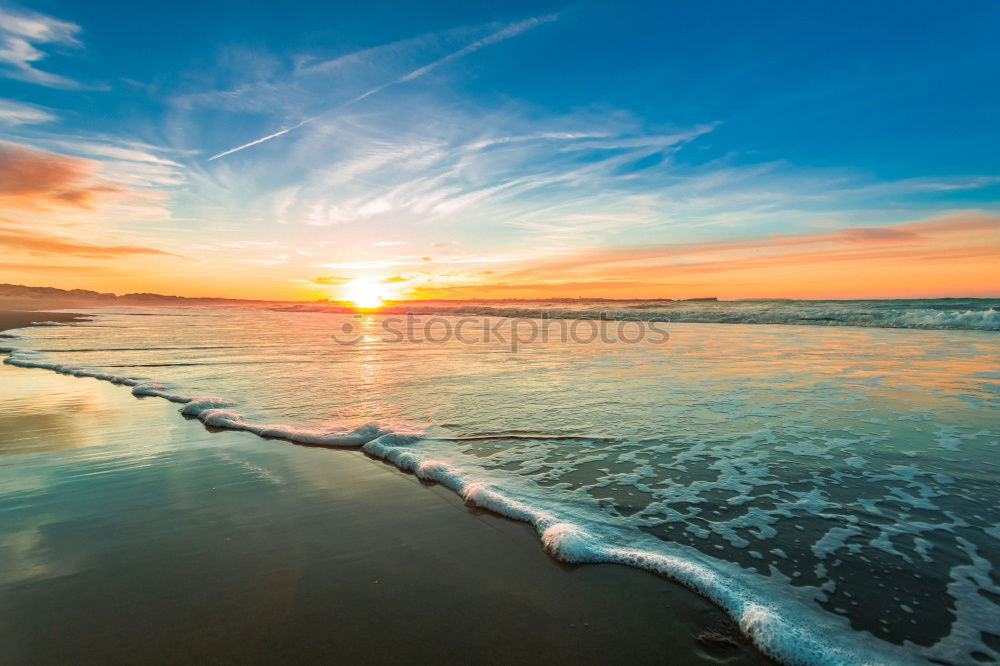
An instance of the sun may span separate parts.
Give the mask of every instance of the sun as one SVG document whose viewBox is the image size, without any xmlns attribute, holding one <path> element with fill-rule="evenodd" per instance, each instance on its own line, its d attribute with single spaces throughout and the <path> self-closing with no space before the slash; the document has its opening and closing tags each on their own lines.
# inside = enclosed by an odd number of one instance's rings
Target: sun
<svg viewBox="0 0 1000 666">
<path fill-rule="evenodd" d="M 380 307 L 384 305 L 383 288 L 378 278 L 372 277 L 360 277 L 352 280 L 343 285 L 342 290 L 343 299 L 352 303 L 358 308 L 365 309 L 371 309 Z"/>
</svg>

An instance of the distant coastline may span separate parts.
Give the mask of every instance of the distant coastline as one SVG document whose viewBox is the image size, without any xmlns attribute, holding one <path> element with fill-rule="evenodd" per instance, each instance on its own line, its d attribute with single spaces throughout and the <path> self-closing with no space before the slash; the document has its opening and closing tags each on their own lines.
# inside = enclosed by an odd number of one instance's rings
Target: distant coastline
<svg viewBox="0 0 1000 666">
<path fill-rule="evenodd" d="M 24 309 L 62 309 L 76 307 L 86 308 L 126 306 L 269 306 L 280 304 L 338 305 L 344 302 L 330 299 L 294 300 L 244 299 L 211 296 L 191 297 L 142 292 L 119 294 L 81 289 L 65 289 L 0 283 L 0 308 L 11 310 Z M 387 305 L 410 303 L 430 304 L 495 303 L 648 303 L 739 303 L 755 302 L 770 303 L 814 301 L 818 302 L 855 301 L 862 302 L 885 301 L 956 300 L 992 300 L 986 297 L 963 297 L 876 299 L 803 299 L 781 298 L 746 298 L 727 300 L 711 296 L 677 299 L 671 298 L 542 297 L 534 298 L 501 298 L 423 299 L 387 301 Z"/>
</svg>

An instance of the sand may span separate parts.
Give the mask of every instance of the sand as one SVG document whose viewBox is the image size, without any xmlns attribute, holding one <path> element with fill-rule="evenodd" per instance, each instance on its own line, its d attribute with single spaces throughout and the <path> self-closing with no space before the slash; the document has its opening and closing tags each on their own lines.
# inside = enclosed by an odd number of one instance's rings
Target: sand
<svg viewBox="0 0 1000 666">
<path fill-rule="evenodd" d="M 50 321 L 53 322 L 70 322 L 84 318 L 84 315 L 62 312 L 28 311 L 22 311 L 12 310 L 6 311 L 0 310 L 0 332 L 7 330 L 29 326 L 33 323 Z"/>
<path fill-rule="evenodd" d="M 467 508 L 455 494 L 352 451 L 309 448 L 232 431 L 213 432 L 179 415 L 178 406 L 156 398 L 136 399 L 126 389 L 91 379 L 61 376 L 47 371 L 0 365 L 0 663 L 277 663 L 324 661 L 480 663 L 770 663 L 747 643 L 721 611 L 685 588 L 642 571 L 610 565 L 565 566 L 546 556 L 529 526 Z M 0 312 L 2 327 L 73 315 Z"/>
</svg>

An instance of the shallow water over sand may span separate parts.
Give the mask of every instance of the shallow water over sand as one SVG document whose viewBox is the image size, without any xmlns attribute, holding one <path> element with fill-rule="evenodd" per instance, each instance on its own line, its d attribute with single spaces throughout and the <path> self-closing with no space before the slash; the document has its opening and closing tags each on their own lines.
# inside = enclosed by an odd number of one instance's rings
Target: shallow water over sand
<svg viewBox="0 0 1000 666">
<path fill-rule="evenodd" d="M 0 366 L 0 402 L 4 406 L 0 431 L 0 662 L 7 664 L 208 663 L 398 663 L 412 661 L 455 663 L 461 654 L 489 655 L 506 663 L 655 663 L 669 653 L 689 663 L 767 664 L 719 610 L 679 586 L 624 567 L 560 567 L 543 554 L 528 526 L 465 508 L 456 495 L 353 452 L 280 445 L 243 432 L 209 431 L 200 422 L 179 418 L 176 405 L 154 398 L 135 398 L 120 387 L 92 379 L 68 378 L 44 371 Z"/>
<path fill-rule="evenodd" d="M 1000 351 L 995 332 L 695 324 L 670 324 L 667 344 L 536 342 L 511 353 L 509 345 L 386 340 L 380 316 L 228 309 L 125 310 L 102 313 L 88 324 L 23 330 L 11 343 L 15 363 L 102 375 L 182 402 L 206 395 L 226 400 L 190 402 L 187 411 L 210 423 L 316 444 L 363 444 L 368 452 L 446 484 L 474 502 L 534 523 L 550 551 L 572 561 L 624 561 L 676 577 L 725 607 L 763 648 L 785 659 L 938 659 L 959 663 L 999 657 L 994 564 L 999 557 L 997 392 Z M 353 345 L 338 345 L 329 337 L 347 325 L 362 337 Z"/>
</svg>

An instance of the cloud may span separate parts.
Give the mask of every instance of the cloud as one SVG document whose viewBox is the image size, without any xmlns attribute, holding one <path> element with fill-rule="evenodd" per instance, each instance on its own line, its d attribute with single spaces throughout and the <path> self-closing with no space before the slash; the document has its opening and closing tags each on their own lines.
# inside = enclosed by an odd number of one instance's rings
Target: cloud
<svg viewBox="0 0 1000 666">
<path fill-rule="evenodd" d="M 91 182 L 95 165 L 92 161 L 33 149 L 14 144 L 0 142 L 0 170 L 5 176 L 0 182 L 0 206 L 16 208 L 43 208 L 53 206 L 69 206 L 88 209 L 94 208 L 98 200 L 105 195 L 123 193 L 123 189 L 115 185 Z"/>
<path fill-rule="evenodd" d="M 404 266 L 417 266 L 432 262 L 432 256 L 406 255 L 389 258 L 338 263 L 322 264 L 323 267 L 335 269 L 362 270 L 370 270 Z M 516 262 L 520 257 L 509 255 L 469 255 L 467 256 L 457 256 L 438 259 L 434 263 L 442 265 L 482 264 Z"/>
<path fill-rule="evenodd" d="M 338 105 L 334 109 L 354 104 L 374 95 L 389 87 L 415 80 L 448 63 L 470 54 L 484 47 L 513 37 L 539 25 L 556 20 L 559 16 L 554 14 L 549 16 L 536 17 L 513 23 L 442 57 L 428 64 L 410 71 L 394 79 L 376 86 Z M 287 134 L 312 122 L 333 110 L 328 109 L 318 114 L 307 118 L 288 127 L 211 156 L 209 162 Z"/>
<path fill-rule="evenodd" d="M 52 87 L 69 88 L 77 87 L 76 81 L 38 69 L 33 65 L 48 55 L 38 47 L 44 45 L 59 45 L 80 46 L 76 36 L 80 31 L 80 27 L 72 23 L 33 12 L 0 8 L 0 73 L 8 77 Z"/>
<path fill-rule="evenodd" d="M 87 139 L 58 137 L 46 137 L 38 142 L 45 148 L 67 154 L 92 158 L 95 165 L 99 164 L 101 176 L 120 186 L 131 189 L 154 188 L 162 189 L 175 187 L 187 183 L 184 166 L 174 160 L 156 155 L 162 148 L 120 139 L 98 138 Z"/>
<path fill-rule="evenodd" d="M 154 155 L 146 146 L 138 147 L 134 145 L 117 143 L 111 143 L 99 141 L 73 139 L 71 140 L 58 140 L 51 142 L 55 147 L 71 152 L 121 161 L 145 163 L 176 167 L 181 167 L 177 162 Z"/>
<path fill-rule="evenodd" d="M 116 274 L 121 272 L 117 269 L 113 269 L 106 266 L 70 264 L 63 265 L 39 264 L 8 262 L 0 262 L 0 271 L 9 271 L 20 272 L 24 271 L 46 273 L 68 273 L 74 275 L 85 273 L 92 274 L 96 273 L 101 274 Z"/>
<path fill-rule="evenodd" d="M 530 29 L 542 24 L 557 20 L 558 14 L 546 15 L 548 16 L 535 17 L 511 24 L 506 27 L 468 45 L 429 64 L 412 71 L 393 82 L 398 83 L 414 80 L 443 65 L 472 53 L 485 46 L 493 44 L 518 35 Z M 373 93 L 370 92 L 360 98 Z"/>
<path fill-rule="evenodd" d="M 311 279 L 310 282 L 317 285 L 332 286 L 336 286 L 345 284 L 351 281 L 354 278 L 339 276 L 322 276 Z"/>
<path fill-rule="evenodd" d="M 172 253 L 153 248 L 127 245 L 101 245 L 18 228 L 0 227 L 0 246 L 10 250 L 36 255 L 50 254 L 95 259 L 106 259 L 126 256 L 143 255 L 178 256 Z"/>
<path fill-rule="evenodd" d="M 789 297 L 857 298 L 861 297 L 957 295 L 983 292 L 995 287 L 996 264 L 1000 259 L 1000 213 L 972 210 L 880 227 L 857 227 L 792 235 L 766 235 L 692 243 L 671 243 L 583 249 L 519 262 L 513 270 L 460 271 L 418 275 L 409 281 L 415 298 L 460 298 L 582 296 L 609 296 L 623 298 L 718 296 L 724 298 Z"/>
<path fill-rule="evenodd" d="M 649 131 L 628 114 L 576 113 L 572 115 L 541 118 L 513 103 L 502 109 L 433 105 L 407 91 L 400 103 L 412 111 L 404 115 L 379 109 L 340 116 L 334 121 L 318 122 L 288 141 L 285 155 L 268 154 L 267 169 L 280 169 L 294 175 L 296 185 L 266 194 L 268 170 L 249 161 L 241 165 L 239 188 L 261 173 L 246 201 L 272 196 L 274 218 L 284 223 L 322 226 L 363 222 L 465 222 L 471 214 L 483 227 L 516 227 L 541 234 L 577 233 L 644 223 L 657 215 L 652 205 L 632 196 L 641 190 L 664 189 L 679 182 L 678 177 L 668 181 L 670 172 L 679 170 L 671 157 L 713 130 L 713 123 L 668 132 Z M 623 167 L 654 153 L 662 157 L 639 176 L 622 172 Z M 394 234 L 388 225 L 375 233 Z"/>
<path fill-rule="evenodd" d="M 588 280 L 531 282 L 518 283 L 459 285 L 436 286 L 431 284 L 412 288 L 412 297 L 416 299 L 451 298 L 476 299 L 479 295 L 494 292 L 509 296 L 529 294 L 538 294 L 546 296 L 565 294 L 576 296 L 583 294 L 590 295 L 607 290 L 636 289 L 650 286 L 648 282 L 610 279 L 592 279 Z M 686 287 L 692 285 L 686 284 L 659 284 L 660 287 Z"/>
<path fill-rule="evenodd" d="M 647 280 L 651 283 L 670 278 L 707 273 L 738 273 L 758 269 L 809 265 L 819 267 L 845 262 L 864 262 L 872 266 L 887 266 L 889 262 L 919 262 L 940 259 L 1000 257 L 1000 215 L 975 211 L 964 211 L 926 220 L 902 223 L 883 227 L 861 227 L 797 235 L 774 235 L 703 242 L 655 244 L 594 249 L 539 262 L 528 268 L 510 272 L 496 279 L 498 283 L 516 283 L 526 280 L 551 280 L 555 282 L 577 282 L 589 275 L 596 279 L 612 274 L 623 280 Z"/>
<path fill-rule="evenodd" d="M 57 119 L 55 115 L 40 107 L 24 103 L 11 100 L 4 100 L 0 99 L 0 124 L 14 126 L 14 125 L 37 124 L 51 122 Z"/>
<path fill-rule="evenodd" d="M 47 212 L 44 223 L 50 225 L 85 225 L 94 230 L 111 227 L 118 223 L 133 223 L 140 220 L 162 220 L 170 217 L 167 208 L 171 194 L 167 188 L 184 183 L 181 166 L 144 153 L 136 146 L 123 142 L 117 148 L 106 142 L 68 141 L 43 137 L 39 142 L 47 146 L 58 146 L 79 153 L 98 155 L 98 160 L 54 152 L 31 146 L 0 141 L 0 209 L 18 210 L 21 223 L 39 224 L 39 211 Z M 106 153 L 121 158 L 99 157 Z"/>
</svg>

